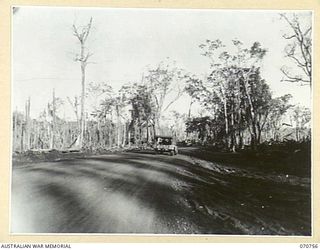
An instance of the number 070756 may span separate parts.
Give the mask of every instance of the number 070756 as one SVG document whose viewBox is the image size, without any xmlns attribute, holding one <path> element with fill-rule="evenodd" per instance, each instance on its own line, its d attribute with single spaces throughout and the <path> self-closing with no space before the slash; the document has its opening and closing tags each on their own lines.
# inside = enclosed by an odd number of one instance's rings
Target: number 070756
<svg viewBox="0 0 320 250">
<path fill-rule="evenodd" d="M 300 244 L 300 248 L 305 249 L 317 249 L 318 248 L 318 244 Z"/>
</svg>

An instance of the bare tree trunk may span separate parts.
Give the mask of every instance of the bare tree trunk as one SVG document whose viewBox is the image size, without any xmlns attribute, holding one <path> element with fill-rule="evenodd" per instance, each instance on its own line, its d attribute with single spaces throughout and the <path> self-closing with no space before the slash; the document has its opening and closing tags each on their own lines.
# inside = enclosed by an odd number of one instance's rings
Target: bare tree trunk
<svg viewBox="0 0 320 250">
<path fill-rule="evenodd" d="M 139 123 L 138 126 L 138 132 L 139 134 L 138 133 L 139 137 L 139 147 L 141 145 L 142 139 L 142 123 L 140 119 L 140 117 L 138 123 Z"/>
<path fill-rule="evenodd" d="M 239 141 L 238 146 L 241 150 L 242 149 L 244 144 L 243 141 L 243 134 L 239 129 L 238 135 Z"/>
<path fill-rule="evenodd" d="M 155 125 L 154 124 L 152 125 L 153 131 L 153 139 L 155 139 L 156 134 Z"/>
<path fill-rule="evenodd" d="M 191 116 L 191 110 L 193 102 L 193 98 L 192 97 L 189 105 L 188 113 L 188 117 L 190 120 Z"/>
<path fill-rule="evenodd" d="M 25 143 L 24 150 L 29 150 L 30 148 L 30 97 L 29 97 L 26 103 L 26 114 L 25 131 Z"/>
<path fill-rule="evenodd" d="M 231 137 L 231 147 L 233 152 L 236 152 L 236 142 L 234 124 L 235 124 L 234 121 L 234 114 L 232 109 L 231 118 L 231 126 L 232 130 Z"/>
<path fill-rule="evenodd" d="M 113 144 L 113 135 L 112 131 L 113 133 L 112 122 L 113 118 L 112 117 L 112 113 L 110 114 L 110 118 L 109 133 L 109 147 L 112 148 Z"/>
<path fill-rule="evenodd" d="M 21 131 L 20 146 L 20 152 L 24 151 L 24 142 L 25 138 L 24 140 L 25 135 L 24 134 L 24 129 L 22 124 L 21 126 Z"/>
<path fill-rule="evenodd" d="M 299 141 L 300 139 L 300 130 L 298 125 L 296 128 L 296 140 Z"/>
<path fill-rule="evenodd" d="M 256 141 L 259 145 L 260 144 L 261 138 L 262 130 L 259 124 L 257 124 L 257 137 Z"/>
<path fill-rule="evenodd" d="M 224 107 L 224 113 L 225 123 L 225 127 L 226 139 L 228 149 L 230 147 L 229 138 L 229 125 L 227 113 L 227 101 L 225 97 L 224 97 L 223 101 Z"/>
<path fill-rule="evenodd" d="M 188 121 L 191 117 L 191 108 L 193 103 L 193 99 L 192 97 L 189 105 L 188 114 Z M 186 138 L 188 138 L 189 134 L 189 132 L 186 132 Z"/>
<path fill-rule="evenodd" d="M 252 148 L 256 148 L 255 147 L 257 143 L 257 138 L 256 125 L 255 121 L 256 117 L 255 116 L 255 112 L 252 101 L 251 97 L 248 91 L 248 87 L 247 87 L 249 80 L 249 76 L 245 76 L 244 83 L 244 88 L 245 92 L 248 102 L 250 111 L 251 125 L 251 133 L 250 131 L 251 137 L 251 144 Z"/>
<path fill-rule="evenodd" d="M 131 131 L 129 127 L 128 136 L 128 144 L 130 148 L 131 146 Z"/>
<path fill-rule="evenodd" d="M 33 148 L 38 149 L 39 147 L 38 143 L 39 139 L 38 140 L 39 136 L 39 126 L 37 122 L 35 122 L 34 129 L 33 145 Z"/>
<path fill-rule="evenodd" d="M 122 147 L 124 147 L 126 143 L 126 122 L 124 122 L 123 126 L 122 124 L 123 129 L 122 134 Z"/>
<path fill-rule="evenodd" d="M 117 146 L 119 149 L 120 145 L 120 140 L 121 132 L 120 119 L 119 106 L 120 105 L 116 104 L 116 121 L 117 119 L 116 123 L 117 129 L 116 127 L 117 135 Z"/>
<path fill-rule="evenodd" d="M 97 136 L 97 145 L 95 146 L 100 147 L 101 141 L 101 131 L 100 133 L 101 128 L 100 123 L 100 119 L 99 121 L 98 119 L 96 132 Z"/>
<path fill-rule="evenodd" d="M 147 138 L 146 136 L 147 142 L 148 144 L 149 142 L 149 123 L 147 118 L 146 124 L 146 128 L 147 132 L 146 130 L 147 136 L 146 134 Z"/>
<path fill-rule="evenodd" d="M 79 141 L 80 147 L 83 147 L 84 140 L 85 122 L 85 108 L 84 110 L 85 102 L 85 65 L 82 61 L 81 63 L 81 99 L 80 118 L 80 128 Z M 84 47 L 82 43 L 81 45 L 81 57 L 83 57 L 84 51 Z"/>
<path fill-rule="evenodd" d="M 52 104 L 52 119 L 51 132 L 51 136 L 50 147 L 52 150 L 55 146 L 55 140 L 56 124 L 56 106 L 55 99 L 56 101 L 55 95 L 55 91 L 53 88 L 53 95 L 52 99 L 53 97 Z"/>
<path fill-rule="evenodd" d="M 14 151 L 16 147 L 17 139 L 17 120 L 18 116 L 17 109 L 16 107 L 16 111 L 13 116 L 14 121 L 13 130 L 13 146 L 12 150 Z"/>
<path fill-rule="evenodd" d="M 77 28 L 74 24 L 73 26 L 73 30 L 74 34 L 78 39 L 80 43 L 80 56 L 75 59 L 80 62 L 81 72 L 81 101 L 80 122 L 80 128 L 79 141 L 80 147 L 84 147 L 85 129 L 85 78 L 85 72 L 87 64 L 88 58 L 92 55 L 89 53 L 85 53 L 85 44 L 91 29 L 92 22 L 92 18 L 91 18 L 89 23 L 86 27 L 82 28 L 80 33 L 78 32 L 79 28 Z"/>
<path fill-rule="evenodd" d="M 64 122 L 63 127 L 63 148 L 66 148 L 67 144 L 68 137 L 67 130 L 67 122 Z"/>
<path fill-rule="evenodd" d="M 155 128 L 157 133 L 160 134 L 161 134 L 160 121 L 160 115 L 158 114 L 156 114 L 155 120 L 156 124 Z"/>
</svg>

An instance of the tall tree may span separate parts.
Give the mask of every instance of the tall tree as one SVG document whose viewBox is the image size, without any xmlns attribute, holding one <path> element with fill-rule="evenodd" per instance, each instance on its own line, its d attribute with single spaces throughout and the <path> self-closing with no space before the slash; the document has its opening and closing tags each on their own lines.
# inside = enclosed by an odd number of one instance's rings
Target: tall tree
<svg viewBox="0 0 320 250">
<path fill-rule="evenodd" d="M 210 73 L 203 85 L 207 96 L 204 100 L 207 106 L 214 109 L 216 114 L 220 107 L 223 111 L 225 128 L 225 137 L 227 146 L 234 151 L 237 140 L 241 145 L 241 131 L 244 123 L 242 111 L 247 114 L 248 126 L 251 136 L 251 140 L 253 147 L 259 140 L 259 132 L 257 112 L 253 93 L 255 88 L 265 86 L 260 78 L 260 73 L 257 67 L 266 53 L 266 49 L 262 48 L 259 42 L 255 42 L 251 47 L 245 48 L 240 40 L 232 40 L 235 52 L 233 55 L 224 49 L 226 46 L 219 40 L 206 40 L 205 43 L 201 44 L 202 54 L 210 60 Z"/>
<path fill-rule="evenodd" d="M 51 132 L 50 149 L 55 148 L 55 143 L 56 127 L 56 111 L 57 109 L 56 104 L 55 89 L 53 89 L 52 98 L 52 121 L 51 128 Z"/>
<path fill-rule="evenodd" d="M 155 133 L 155 119 L 157 108 L 152 94 L 153 88 L 152 90 L 146 83 L 143 82 L 139 83 L 135 83 L 127 85 L 124 85 L 120 91 L 122 94 L 123 98 L 131 107 L 130 111 L 131 113 L 131 122 L 128 131 L 131 137 L 131 132 L 133 132 L 134 140 L 138 142 L 143 139 L 142 131 L 144 127 L 145 129 L 146 142 L 150 142 Z"/>
<path fill-rule="evenodd" d="M 286 95 L 275 98 L 272 99 L 270 107 L 270 114 L 268 118 L 267 125 L 266 125 L 272 133 L 272 138 L 275 140 L 279 140 L 280 135 L 279 132 L 282 126 L 283 122 L 283 117 L 292 106 L 289 102 L 293 95 L 287 94 Z"/>
<path fill-rule="evenodd" d="M 155 120 L 157 132 L 160 133 L 161 131 L 161 125 L 160 123 L 162 114 L 170 108 L 183 94 L 185 89 L 183 85 L 184 83 L 184 75 L 182 74 L 182 70 L 169 62 L 162 62 L 155 68 L 149 70 L 144 78 L 143 84 L 147 86 L 148 92 L 149 90 L 154 101 L 156 109 L 155 114 Z"/>
<path fill-rule="evenodd" d="M 30 138 L 31 126 L 30 109 L 31 102 L 30 97 L 29 97 L 25 104 L 25 128 L 24 132 L 23 130 L 21 131 L 25 133 L 25 135 L 24 137 L 22 132 L 22 137 L 25 141 L 24 140 L 24 145 L 22 150 L 29 150 L 30 148 Z"/>
<path fill-rule="evenodd" d="M 207 79 L 207 83 L 205 88 L 209 98 L 205 98 L 207 103 L 211 103 L 210 99 L 213 101 L 214 106 L 219 105 L 216 98 L 220 99 L 220 100 L 223 105 L 224 117 L 225 124 L 226 144 L 230 147 L 229 132 L 228 107 L 227 103 L 228 87 L 229 83 L 228 79 L 229 77 L 229 73 L 227 69 L 230 56 L 227 52 L 221 50 L 226 46 L 219 39 L 215 40 L 211 40 L 207 39 L 204 43 L 199 46 L 202 51 L 202 55 L 208 58 L 210 63 L 210 73 Z"/>
<path fill-rule="evenodd" d="M 305 130 L 306 124 L 308 124 L 311 120 L 311 114 L 310 109 L 297 105 L 293 110 L 293 117 L 295 124 L 295 126 L 296 140 L 299 141 L 303 139 L 302 136 L 302 131 Z M 307 135 L 309 138 L 309 133 Z"/>
<path fill-rule="evenodd" d="M 196 75 L 192 75 L 186 74 L 185 77 L 186 80 L 185 91 L 190 97 L 191 98 L 188 111 L 188 119 L 192 118 L 191 117 L 191 108 L 194 102 L 196 101 L 200 101 L 203 97 L 204 91 L 205 93 L 205 88 L 202 80 L 197 77 Z"/>
<path fill-rule="evenodd" d="M 82 147 L 84 143 L 85 123 L 85 94 L 86 86 L 85 88 L 86 74 L 86 69 L 88 62 L 89 57 L 93 54 L 89 52 L 85 46 L 91 29 L 92 23 L 92 19 L 91 17 L 89 22 L 86 26 L 76 27 L 74 23 L 73 28 L 73 35 L 79 40 L 80 46 L 80 53 L 76 55 L 76 56 L 74 60 L 80 62 L 81 74 L 81 100 L 80 121 L 80 126 L 79 143 L 80 147 Z"/>
<path fill-rule="evenodd" d="M 267 122 L 268 116 L 270 115 L 271 107 L 271 102 L 272 98 L 270 89 L 268 84 L 261 78 L 259 69 L 255 69 L 254 74 L 251 75 L 247 83 L 244 83 L 245 89 L 244 87 L 245 95 L 245 102 L 247 111 L 246 114 L 246 119 L 251 138 L 251 145 L 254 147 L 261 142 L 261 134 L 264 129 Z"/>
<path fill-rule="evenodd" d="M 311 89 L 312 81 L 312 35 L 311 16 L 311 12 L 303 23 L 301 19 L 297 14 L 293 14 L 290 16 L 287 14 L 283 13 L 279 15 L 287 24 L 289 26 L 290 32 L 284 33 L 283 38 L 289 41 L 284 51 L 286 57 L 290 59 L 292 63 L 296 66 L 296 69 L 291 69 L 288 67 L 284 66 L 280 69 L 284 75 L 284 81 L 300 83 L 303 85 L 309 85 Z"/>
</svg>

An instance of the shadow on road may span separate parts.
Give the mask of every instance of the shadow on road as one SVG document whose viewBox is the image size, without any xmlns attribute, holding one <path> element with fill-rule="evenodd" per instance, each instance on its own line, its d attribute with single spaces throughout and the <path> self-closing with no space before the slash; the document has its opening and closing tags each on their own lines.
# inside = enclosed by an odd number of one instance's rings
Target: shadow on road
<svg viewBox="0 0 320 250">
<path fill-rule="evenodd" d="M 42 163 L 13 171 L 13 229 L 19 232 L 90 233 L 195 233 L 209 234 L 310 235 L 310 187 L 283 182 L 246 172 L 212 164 L 209 167 L 202 162 L 186 156 L 174 156 L 134 153 L 124 153 L 111 155 L 96 156 L 86 159 L 68 160 L 52 163 Z M 22 218 L 29 217 L 34 219 L 27 220 Z"/>
</svg>

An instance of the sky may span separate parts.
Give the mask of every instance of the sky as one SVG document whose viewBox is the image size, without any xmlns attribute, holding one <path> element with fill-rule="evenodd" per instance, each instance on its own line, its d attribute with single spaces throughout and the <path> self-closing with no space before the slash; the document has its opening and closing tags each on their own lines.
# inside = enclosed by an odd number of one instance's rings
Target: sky
<svg viewBox="0 0 320 250">
<path fill-rule="evenodd" d="M 26 99 L 30 96 L 31 102 L 31 117 L 37 117 L 52 97 L 53 87 L 57 96 L 63 99 L 81 94 L 81 82 L 80 65 L 73 60 L 75 55 L 79 50 L 79 44 L 72 31 L 72 24 L 79 26 L 87 24 L 92 16 L 93 26 L 86 45 L 92 54 L 91 63 L 87 66 L 86 83 L 95 83 L 108 82 L 116 91 L 122 85 L 129 82 L 140 81 L 143 73 L 149 67 L 155 66 L 160 62 L 169 58 L 186 71 L 200 76 L 206 74 L 209 68 L 208 60 L 202 56 L 198 46 L 207 39 L 213 40 L 219 39 L 225 43 L 228 47 L 233 39 L 238 39 L 243 42 L 245 46 L 251 46 L 253 42 L 259 41 L 268 51 L 261 65 L 262 76 L 270 86 L 274 97 L 290 93 L 293 97 L 292 103 L 310 107 L 311 101 L 309 87 L 303 87 L 296 84 L 280 81 L 284 77 L 280 71 L 281 66 L 291 64 L 284 56 L 283 50 L 287 42 L 281 36 L 289 29 L 279 17 L 278 11 L 197 10 L 149 9 L 76 8 L 75 8 L 55 7 L 21 7 L 12 17 L 12 109 L 23 111 Z M 182 113 L 187 112 L 189 100 L 189 96 L 183 96 L 173 107 Z M 74 119 L 72 110 L 67 100 L 61 111 L 66 118 Z"/>
</svg>

